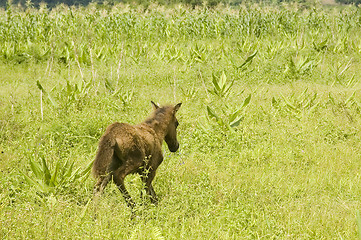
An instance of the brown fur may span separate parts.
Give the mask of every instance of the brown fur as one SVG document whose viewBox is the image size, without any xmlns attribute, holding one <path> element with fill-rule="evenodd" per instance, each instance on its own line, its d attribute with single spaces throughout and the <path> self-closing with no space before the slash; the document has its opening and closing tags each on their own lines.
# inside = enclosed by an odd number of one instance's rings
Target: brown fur
<svg viewBox="0 0 361 240">
<path fill-rule="evenodd" d="M 174 152 L 178 150 L 179 146 L 176 135 L 176 129 L 178 122 L 175 115 L 182 103 L 172 106 L 167 106 L 159 107 L 152 102 L 154 109 L 153 114 L 143 122 L 134 126 L 129 124 L 116 122 L 108 126 L 104 134 L 100 139 L 98 149 L 92 169 L 93 175 L 97 178 L 97 182 L 94 188 L 94 194 L 96 195 L 102 192 L 112 178 L 129 206 L 132 207 L 135 205 L 124 185 L 124 180 L 127 175 L 133 173 L 139 173 L 145 185 L 146 191 L 153 203 L 157 203 L 157 197 L 154 191 L 152 184 L 156 171 L 163 159 L 162 150 L 162 142 L 165 140 L 170 151 Z"/>
</svg>

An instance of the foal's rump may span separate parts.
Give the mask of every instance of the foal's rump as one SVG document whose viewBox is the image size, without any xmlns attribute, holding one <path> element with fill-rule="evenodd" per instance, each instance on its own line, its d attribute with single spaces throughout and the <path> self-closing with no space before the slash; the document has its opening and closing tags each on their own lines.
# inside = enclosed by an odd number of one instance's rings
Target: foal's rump
<svg viewBox="0 0 361 240">
<path fill-rule="evenodd" d="M 97 153 L 93 164 L 92 171 L 92 172 L 95 177 L 98 177 L 106 174 L 107 167 L 108 167 L 112 160 L 112 159 L 114 152 L 115 139 L 111 137 L 113 136 L 108 135 L 104 135 L 100 140 Z"/>
<path fill-rule="evenodd" d="M 116 122 L 108 126 L 104 134 L 101 138 L 99 142 L 98 150 L 93 165 L 92 171 L 94 176 L 97 177 L 108 174 L 110 170 L 109 167 L 115 167 L 115 165 L 120 165 L 130 157 L 140 159 L 144 159 L 144 148 L 140 137 L 138 136 L 136 128 L 129 124 Z"/>
</svg>

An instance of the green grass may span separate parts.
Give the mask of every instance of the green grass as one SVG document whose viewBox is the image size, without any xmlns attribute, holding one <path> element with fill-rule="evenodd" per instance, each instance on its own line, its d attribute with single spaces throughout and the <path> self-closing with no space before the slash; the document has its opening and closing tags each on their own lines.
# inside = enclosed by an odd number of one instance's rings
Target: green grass
<svg viewBox="0 0 361 240">
<path fill-rule="evenodd" d="M 294 239 L 355 239 L 360 235 L 361 173 L 360 116 L 361 108 L 360 76 L 361 34 L 360 10 L 352 7 L 328 8 L 291 5 L 262 7 L 253 5 L 230 9 L 223 6 L 213 10 L 203 8 L 191 9 L 181 6 L 169 10 L 155 5 L 147 9 L 118 6 L 101 9 L 93 7 L 68 9 L 60 6 L 52 11 L 12 8 L 0 14 L 0 176 L 0 239 Z M 136 175 L 127 177 L 127 187 L 137 203 L 137 217 L 132 220 L 130 211 L 114 184 L 110 184 L 96 206 L 91 202 L 94 180 L 91 176 L 83 181 L 69 177 L 63 185 L 54 181 L 54 190 L 44 191 L 35 184 L 29 184 L 22 173 L 40 182 L 59 178 L 58 174 L 70 167 L 65 162 L 74 162 L 74 169 L 84 169 L 94 158 L 98 141 L 108 125 L 115 121 L 139 123 L 151 112 L 151 100 L 161 104 L 184 102 L 178 114 L 180 150 L 173 155 L 164 147 L 164 160 L 153 183 L 161 203 L 156 207 L 140 199 L 141 180 Z M 41 179 L 46 169 L 37 175 L 31 162 L 42 168 L 42 158 L 51 174 Z"/>
</svg>

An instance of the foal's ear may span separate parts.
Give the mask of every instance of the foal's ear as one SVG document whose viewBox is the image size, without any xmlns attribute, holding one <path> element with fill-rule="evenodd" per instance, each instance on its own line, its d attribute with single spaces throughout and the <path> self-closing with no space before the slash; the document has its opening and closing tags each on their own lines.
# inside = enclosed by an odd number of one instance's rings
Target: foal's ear
<svg viewBox="0 0 361 240">
<path fill-rule="evenodd" d="M 154 110 L 158 109 L 159 107 L 157 104 L 152 101 L 151 102 L 153 106 Z"/>
<path fill-rule="evenodd" d="M 178 111 L 182 104 L 183 103 L 177 103 L 179 104 L 175 105 L 174 110 L 175 113 Z"/>
</svg>

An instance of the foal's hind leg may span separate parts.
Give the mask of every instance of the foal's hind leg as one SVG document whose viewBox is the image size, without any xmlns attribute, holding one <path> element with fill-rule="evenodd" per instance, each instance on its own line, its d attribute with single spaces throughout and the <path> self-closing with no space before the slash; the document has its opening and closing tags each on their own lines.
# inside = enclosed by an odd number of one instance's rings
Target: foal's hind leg
<svg viewBox="0 0 361 240">
<path fill-rule="evenodd" d="M 126 189 L 124 182 L 125 177 L 130 173 L 134 171 L 133 168 L 138 168 L 133 165 L 132 167 L 124 165 L 123 165 L 120 167 L 115 171 L 114 172 L 113 176 L 113 180 L 122 194 L 128 206 L 128 207 L 133 208 L 135 205 L 135 203 L 131 197 L 129 193 Z"/>
<path fill-rule="evenodd" d="M 104 176 L 101 176 L 99 177 L 97 182 L 94 187 L 93 192 L 93 196 L 97 196 L 103 193 L 104 189 L 108 183 L 111 179 L 111 175 L 110 173 Z"/>
<path fill-rule="evenodd" d="M 124 183 L 124 179 L 120 178 L 119 177 L 116 181 L 114 177 L 114 180 L 118 188 L 122 194 L 126 202 L 128 207 L 133 208 L 134 208 L 135 204 L 135 203 L 131 197 L 129 193 L 126 189 Z"/>
<path fill-rule="evenodd" d="M 109 165 L 105 174 L 100 176 L 98 179 L 97 183 L 95 185 L 93 192 L 93 196 L 102 194 L 105 188 L 111 179 L 112 177 L 113 171 L 118 168 L 120 164 L 115 156 L 113 156 L 110 165 Z"/>
<path fill-rule="evenodd" d="M 94 212 L 93 219 L 96 219 L 97 217 L 98 208 L 97 205 L 98 199 L 100 194 L 102 194 L 104 189 L 110 180 L 111 179 L 111 175 L 109 172 L 109 174 L 98 177 L 98 180 L 94 187 L 93 192 L 93 200 L 95 203 L 95 207 Z"/>
</svg>

